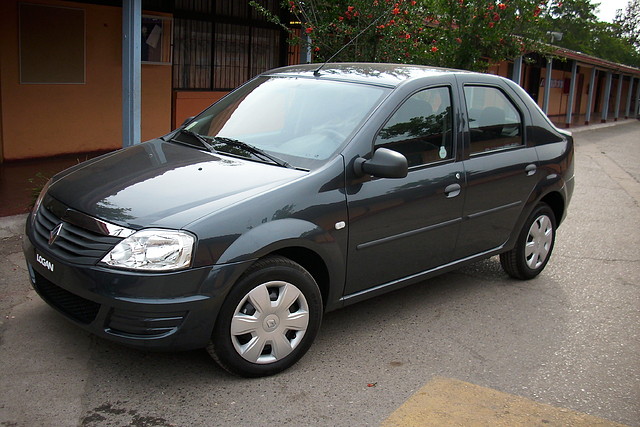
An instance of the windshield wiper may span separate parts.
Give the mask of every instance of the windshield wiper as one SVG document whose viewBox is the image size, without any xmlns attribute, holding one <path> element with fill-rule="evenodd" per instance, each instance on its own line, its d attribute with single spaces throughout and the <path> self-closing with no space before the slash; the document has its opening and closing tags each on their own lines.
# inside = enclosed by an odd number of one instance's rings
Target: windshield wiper
<svg viewBox="0 0 640 427">
<path fill-rule="evenodd" d="M 217 153 L 213 145 L 208 142 L 204 137 L 197 133 L 187 129 L 183 129 L 178 132 L 178 134 L 188 135 L 201 144 L 205 148 L 212 153 Z M 175 136 L 171 140 L 184 143 L 183 141 L 177 140 L 176 141 Z"/>
<path fill-rule="evenodd" d="M 242 149 L 262 158 L 267 159 L 279 166 L 287 168 L 295 168 L 285 161 L 267 153 L 264 151 L 256 147 L 241 141 L 230 138 L 217 136 L 212 138 L 217 142 L 224 143 Z"/>
</svg>

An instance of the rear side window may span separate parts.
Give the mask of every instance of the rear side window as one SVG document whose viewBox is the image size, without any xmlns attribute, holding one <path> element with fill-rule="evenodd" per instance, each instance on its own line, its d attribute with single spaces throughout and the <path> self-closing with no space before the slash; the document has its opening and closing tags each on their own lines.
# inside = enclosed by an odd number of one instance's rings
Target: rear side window
<svg viewBox="0 0 640 427">
<path fill-rule="evenodd" d="M 391 117 L 377 135 L 375 143 L 376 148 L 384 147 L 399 152 L 407 158 L 409 167 L 417 166 L 447 160 L 453 158 L 452 117 L 450 90 L 446 87 L 426 89 L 416 93 L 407 99 Z"/>
<path fill-rule="evenodd" d="M 516 107 L 500 89 L 494 87 L 476 86 L 464 86 L 464 92 L 469 120 L 470 138 L 470 151 L 471 155 L 522 146 L 524 142 L 522 135 L 522 116 Z"/>
</svg>

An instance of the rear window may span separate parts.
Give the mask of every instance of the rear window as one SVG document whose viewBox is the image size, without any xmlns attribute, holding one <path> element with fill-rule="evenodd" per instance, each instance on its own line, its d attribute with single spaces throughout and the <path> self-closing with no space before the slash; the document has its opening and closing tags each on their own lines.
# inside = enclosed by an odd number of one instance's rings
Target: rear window
<svg viewBox="0 0 640 427">
<path fill-rule="evenodd" d="M 469 122 L 470 140 L 470 154 L 475 155 L 488 152 L 518 147 L 524 144 L 523 136 L 522 115 L 517 108 L 501 90 L 495 87 L 479 86 L 464 86 L 464 92 Z"/>
</svg>

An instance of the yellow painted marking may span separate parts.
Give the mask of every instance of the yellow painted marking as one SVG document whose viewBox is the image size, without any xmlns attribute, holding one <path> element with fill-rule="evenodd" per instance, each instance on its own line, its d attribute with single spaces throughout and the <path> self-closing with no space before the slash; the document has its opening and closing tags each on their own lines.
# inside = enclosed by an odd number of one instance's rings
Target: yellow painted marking
<svg viewBox="0 0 640 427">
<path fill-rule="evenodd" d="M 454 379 L 434 378 L 411 397 L 386 420 L 382 423 L 382 427 L 441 426 L 489 426 L 494 427 L 505 426 L 545 426 L 624 427 L 624 425 L 589 415 L 532 401 L 523 397 L 508 394 Z"/>
</svg>

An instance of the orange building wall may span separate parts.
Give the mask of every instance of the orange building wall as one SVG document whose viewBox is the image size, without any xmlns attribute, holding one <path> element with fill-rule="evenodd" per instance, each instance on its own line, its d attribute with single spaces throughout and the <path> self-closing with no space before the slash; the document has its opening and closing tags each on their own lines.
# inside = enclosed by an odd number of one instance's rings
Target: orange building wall
<svg viewBox="0 0 640 427">
<path fill-rule="evenodd" d="M 121 47 L 122 13 L 121 8 L 59 1 L 30 1 L 35 3 L 85 9 L 86 69 L 86 84 L 20 84 L 19 65 L 18 14 L 18 0 L 3 0 L 0 4 L 0 89 L 1 136 L 3 159 L 8 160 L 50 156 L 69 153 L 117 149 L 122 147 L 122 69 Z M 142 139 L 146 140 L 170 131 L 171 115 L 171 67 L 162 65 L 142 65 Z"/>
<path fill-rule="evenodd" d="M 568 101 L 569 94 L 564 92 L 564 88 L 557 88 L 551 87 L 549 94 L 549 100 L 547 114 L 549 116 L 561 115 L 566 114 L 566 110 Z M 544 85 L 542 84 L 542 80 L 546 78 L 546 66 L 541 71 L 541 80 L 539 87 L 538 99 L 541 106 L 544 102 Z M 571 73 L 557 70 L 552 70 L 552 80 L 563 80 L 571 77 Z"/>
<path fill-rule="evenodd" d="M 210 105 L 217 101 L 230 92 L 227 91 L 175 91 L 173 96 L 174 100 L 174 107 L 173 128 L 177 128 L 179 126 L 189 117 L 197 115 Z"/>
</svg>

